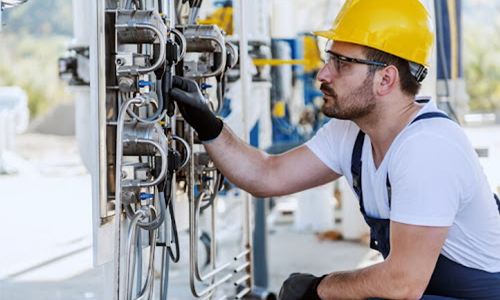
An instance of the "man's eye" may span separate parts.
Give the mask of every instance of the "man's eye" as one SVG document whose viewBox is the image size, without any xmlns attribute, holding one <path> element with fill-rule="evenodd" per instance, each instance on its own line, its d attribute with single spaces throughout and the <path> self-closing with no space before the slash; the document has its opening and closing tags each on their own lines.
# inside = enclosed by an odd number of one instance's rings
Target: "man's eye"
<svg viewBox="0 0 500 300">
<path fill-rule="evenodd" d="M 336 58 L 336 61 L 337 65 L 339 68 L 344 66 L 345 64 L 345 62 L 339 58 Z"/>
</svg>

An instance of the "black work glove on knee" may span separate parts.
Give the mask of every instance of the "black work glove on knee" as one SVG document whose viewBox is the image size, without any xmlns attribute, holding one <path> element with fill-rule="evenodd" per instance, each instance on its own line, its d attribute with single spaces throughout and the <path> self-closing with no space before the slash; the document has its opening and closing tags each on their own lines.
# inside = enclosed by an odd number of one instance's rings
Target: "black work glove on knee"
<svg viewBox="0 0 500 300">
<path fill-rule="evenodd" d="M 280 300 L 321 300 L 317 292 L 317 288 L 324 277 L 328 275 L 324 275 L 321 277 L 317 277 L 313 275 L 305 273 L 292 273 L 284 282 L 280 290 L 278 298 Z"/>
<path fill-rule="evenodd" d="M 211 111 L 205 101 L 205 99 L 201 93 L 198 86 L 194 81 L 177 76 L 173 76 L 172 81 L 172 89 L 170 92 L 170 96 L 178 103 L 179 110 L 184 118 L 193 129 L 195 129 L 201 141 L 209 141 L 218 137 L 223 127 L 223 121 L 217 118 Z"/>
</svg>

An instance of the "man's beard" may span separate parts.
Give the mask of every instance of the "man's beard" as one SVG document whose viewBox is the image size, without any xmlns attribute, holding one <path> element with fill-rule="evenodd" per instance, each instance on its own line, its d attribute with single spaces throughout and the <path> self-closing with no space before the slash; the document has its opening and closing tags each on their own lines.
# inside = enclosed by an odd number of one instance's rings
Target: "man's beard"
<svg viewBox="0 0 500 300">
<path fill-rule="evenodd" d="M 328 117 L 346 120 L 355 120 L 363 117 L 374 111 L 376 104 L 375 94 L 374 94 L 372 89 L 373 85 L 372 83 L 374 76 L 373 74 L 368 74 L 360 86 L 343 98 L 339 99 L 337 93 L 329 86 L 322 82 L 320 89 L 332 99 L 325 100 L 325 102 L 322 107 L 323 114 Z"/>
</svg>

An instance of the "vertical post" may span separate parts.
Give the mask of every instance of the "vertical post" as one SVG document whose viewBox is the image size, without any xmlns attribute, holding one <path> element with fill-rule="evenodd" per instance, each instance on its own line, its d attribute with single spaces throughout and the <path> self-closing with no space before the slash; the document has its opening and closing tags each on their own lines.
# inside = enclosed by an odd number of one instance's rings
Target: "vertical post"
<svg viewBox="0 0 500 300">
<path fill-rule="evenodd" d="M 107 193 L 106 174 L 107 170 L 106 161 L 106 71 L 105 11 L 108 1 L 98 0 L 93 0 L 90 5 L 90 38 L 89 46 L 90 62 L 90 110 L 91 120 L 89 129 L 92 134 L 90 152 L 91 162 L 89 167 L 92 178 L 93 235 L 94 251 L 93 255 L 94 259 L 94 267 L 104 263 L 101 257 L 105 254 L 112 255 L 112 242 L 109 249 L 104 249 L 106 253 L 101 253 L 101 249 L 100 243 L 113 239 L 111 226 L 108 226 L 109 230 L 106 230 L 105 240 L 99 238 L 100 232 L 103 228 L 101 222 L 103 217 L 107 217 Z M 113 266 L 110 264 L 105 267 L 105 271 L 109 274 L 113 274 Z M 109 298 L 118 296 L 113 296 L 117 290 L 113 290 L 110 294 L 106 293 Z M 106 286 L 115 284 L 110 282 L 106 282 Z"/>
<path fill-rule="evenodd" d="M 243 139 L 245 142 L 249 142 L 249 132 L 247 116 L 247 111 L 248 93 L 249 89 L 248 84 L 249 80 L 248 62 L 248 43 L 246 33 L 246 26 L 245 5 L 246 1 L 240 0 L 239 3 L 239 16 L 240 20 L 239 33 L 239 43 L 240 53 L 239 57 L 240 65 L 241 94 L 242 108 L 242 119 Z M 249 250 L 247 256 L 247 261 L 252 262 L 252 211 L 251 198 L 249 194 L 245 192 L 245 218 L 244 229 L 245 233 L 244 235 L 245 247 Z M 247 286 L 251 289 L 253 284 L 251 264 L 249 264 L 248 273 L 250 276 L 247 282 Z"/>
<path fill-rule="evenodd" d="M 269 282 L 268 275 L 267 248 L 267 226 L 266 219 L 267 211 L 266 206 L 269 202 L 269 197 L 264 199 L 255 199 L 254 203 L 255 205 L 255 225 L 253 239 L 253 263 L 254 285 L 267 291 Z"/>
</svg>

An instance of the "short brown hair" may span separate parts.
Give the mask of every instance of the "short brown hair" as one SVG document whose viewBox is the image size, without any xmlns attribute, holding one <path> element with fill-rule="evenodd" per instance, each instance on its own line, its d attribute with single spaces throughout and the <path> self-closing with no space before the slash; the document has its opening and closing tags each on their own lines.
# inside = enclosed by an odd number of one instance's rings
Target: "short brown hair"
<svg viewBox="0 0 500 300">
<path fill-rule="evenodd" d="M 372 48 L 364 46 L 364 50 L 363 51 L 366 58 L 368 60 L 385 63 L 389 65 L 394 65 L 398 69 L 400 76 L 400 86 L 402 91 L 406 94 L 411 96 L 415 96 L 419 92 L 421 85 L 410 72 L 409 62 L 404 59 L 382 51 Z M 377 70 L 382 67 L 371 65 L 368 71 L 373 74 Z"/>
</svg>

